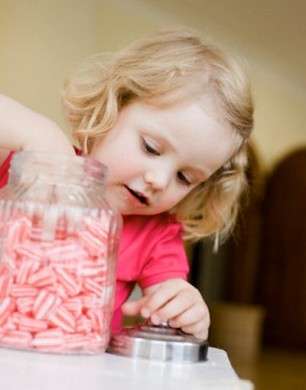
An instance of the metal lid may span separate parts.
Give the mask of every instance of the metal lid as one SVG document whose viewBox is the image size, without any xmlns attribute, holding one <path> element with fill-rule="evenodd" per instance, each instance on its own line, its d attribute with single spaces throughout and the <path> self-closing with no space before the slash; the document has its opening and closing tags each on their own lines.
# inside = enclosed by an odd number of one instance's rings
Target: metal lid
<svg viewBox="0 0 306 390">
<path fill-rule="evenodd" d="M 130 328 L 124 328 L 120 334 L 113 335 L 108 348 L 108 352 L 115 354 L 137 358 L 142 358 L 162 361 L 185 362 L 197 362 L 206 360 L 207 356 L 208 345 L 207 341 L 200 340 L 177 329 L 171 328 L 167 326 L 157 326 L 149 324 L 145 324 Z"/>
</svg>

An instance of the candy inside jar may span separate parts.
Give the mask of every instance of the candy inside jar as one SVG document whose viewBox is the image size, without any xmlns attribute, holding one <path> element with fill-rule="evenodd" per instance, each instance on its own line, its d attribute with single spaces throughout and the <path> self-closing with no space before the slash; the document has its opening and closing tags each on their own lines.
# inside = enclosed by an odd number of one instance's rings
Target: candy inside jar
<svg viewBox="0 0 306 390">
<path fill-rule="evenodd" d="M 87 170 L 89 162 L 77 156 L 77 174 L 63 182 L 63 176 L 53 176 L 50 184 L 45 174 L 41 177 L 24 175 L 19 176 L 27 179 L 26 191 L 19 191 L 25 187 L 24 180 L 14 181 L 14 175 L 9 189 L 0 194 L 0 346 L 12 348 L 62 353 L 95 353 L 105 351 L 110 338 L 110 323 L 114 300 L 115 267 L 120 219 L 117 214 L 105 201 L 101 193 L 103 187 L 97 178 L 97 169 Z M 94 176 L 85 186 L 79 180 L 85 172 Z M 11 168 L 16 170 L 21 160 L 17 158 Z M 31 155 L 26 154 L 23 159 L 34 159 Z M 75 164 L 75 161 L 65 160 L 65 164 Z M 97 162 L 93 162 L 94 166 L 102 169 Z M 52 165 L 47 159 L 49 172 Z M 37 156 L 44 161 L 44 155 Z"/>
</svg>

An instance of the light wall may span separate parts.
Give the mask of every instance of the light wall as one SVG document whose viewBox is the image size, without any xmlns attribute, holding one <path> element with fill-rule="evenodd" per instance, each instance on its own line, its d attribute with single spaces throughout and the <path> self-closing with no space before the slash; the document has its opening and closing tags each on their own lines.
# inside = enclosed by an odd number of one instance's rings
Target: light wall
<svg viewBox="0 0 306 390">
<path fill-rule="evenodd" d="M 256 113 L 256 124 L 254 136 L 264 167 L 269 168 L 288 151 L 299 145 L 306 145 L 306 94 L 296 81 L 284 74 L 264 56 L 265 49 L 260 56 L 260 47 L 253 51 L 231 35 L 222 24 L 215 23 L 205 12 L 201 15 L 196 11 L 185 12 L 186 1 L 168 1 L 168 9 L 163 8 L 161 1 L 119 0 L 86 0 L 41 1 L 0 0 L 0 92 L 16 98 L 25 104 L 57 121 L 63 128 L 67 130 L 62 114 L 59 96 L 65 78 L 81 60 L 94 53 L 101 51 L 113 51 L 119 49 L 134 39 L 161 27 L 185 25 L 195 28 L 219 42 L 228 49 L 245 57 L 249 63 L 255 99 Z"/>
</svg>

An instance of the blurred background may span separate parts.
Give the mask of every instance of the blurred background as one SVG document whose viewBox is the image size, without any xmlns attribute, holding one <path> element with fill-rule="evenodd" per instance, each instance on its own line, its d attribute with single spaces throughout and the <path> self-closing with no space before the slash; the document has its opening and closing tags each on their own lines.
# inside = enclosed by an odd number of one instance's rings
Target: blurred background
<svg viewBox="0 0 306 390">
<path fill-rule="evenodd" d="M 306 26 L 305 22 L 306 2 L 299 0 L 214 0 L 102 0 L 53 0 L 0 0 L 0 93 L 10 96 L 59 123 L 67 133 L 60 102 L 60 92 L 65 79 L 83 59 L 95 53 L 116 51 L 135 39 L 160 28 L 183 26 L 195 28 L 205 37 L 232 53 L 246 59 L 252 81 L 255 106 L 255 129 L 250 151 L 250 167 L 248 172 L 250 192 L 240 216 L 234 236 L 215 254 L 208 242 L 187 247 L 192 267 L 190 279 L 201 291 L 209 305 L 212 313 L 211 344 L 226 349 L 235 368 L 240 376 L 252 380 L 258 389 L 306 389 L 306 205 L 306 53 L 305 46 Z"/>
</svg>

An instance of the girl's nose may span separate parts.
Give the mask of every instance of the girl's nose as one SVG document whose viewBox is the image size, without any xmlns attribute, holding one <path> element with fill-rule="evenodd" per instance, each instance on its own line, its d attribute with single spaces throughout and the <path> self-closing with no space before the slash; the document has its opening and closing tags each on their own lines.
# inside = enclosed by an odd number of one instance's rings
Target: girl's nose
<svg viewBox="0 0 306 390">
<path fill-rule="evenodd" d="M 145 173 L 144 177 L 145 183 L 149 185 L 156 191 L 160 191 L 166 189 L 170 181 L 170 177 L 171 177 L 170 173 L 165 170 L 157 170 L 155 171 L 149 171 Z"/>
</svg>

